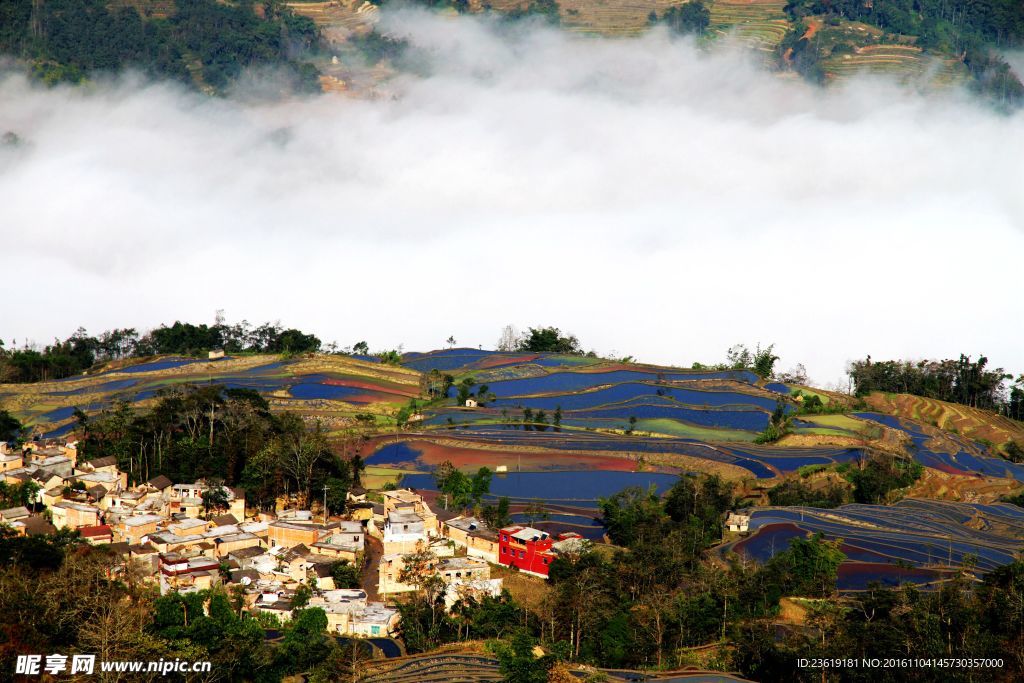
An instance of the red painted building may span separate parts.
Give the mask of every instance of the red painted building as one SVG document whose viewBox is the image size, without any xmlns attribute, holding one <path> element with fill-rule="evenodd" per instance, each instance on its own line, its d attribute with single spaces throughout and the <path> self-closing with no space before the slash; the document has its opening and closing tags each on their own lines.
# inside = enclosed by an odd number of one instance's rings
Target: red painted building
<svg viewBox="0 0 1024 683">
<path fill-rule="evenodd" d="M 548 533 L 530 527 L 518 526 L 511 526 L 500 529 L 499 538 L 499 548 L 498 559 L 500 564 L 517 567 L 522 571 L 548 578 L 550 566 L 556 555 L 552 552 L 552 540 Z"/>
</svg>

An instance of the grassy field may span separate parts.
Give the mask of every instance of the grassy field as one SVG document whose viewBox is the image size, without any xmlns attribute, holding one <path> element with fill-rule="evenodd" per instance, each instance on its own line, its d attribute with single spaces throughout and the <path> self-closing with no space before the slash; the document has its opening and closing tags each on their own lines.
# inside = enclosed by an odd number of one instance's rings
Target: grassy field
<svg viewBox="0 0 1024 683">
<path fill-rule="evenodd" d="M 416 474 L 417 472 L 413 470 L 403 470 L 387 467 L 367 466 L 360 478 L 365 489 L 378 490 L 388 483 L 397 483 L 401 476 L 405 474 Z"/>
<path fill-rule="evenodd" d="M 642 419 L 637 421 L 634 431 L 696 439 L 707 441 L 736 442 L 744 442 L 753 441 L 757 434 L 749 431 L 703 427 L 671 419 Z"/>
<path fill-rule="evenodd" d="M 800 420 L 814 425 L 815 427 L 799 429 L 797 433 L 831 434 L 860 437 L 871 439 L 880 438 L 882 431 L 881 427 L 847 415 L 837 414 L 835 415 L 808 415 L 800 416 Z"/>
</svg>

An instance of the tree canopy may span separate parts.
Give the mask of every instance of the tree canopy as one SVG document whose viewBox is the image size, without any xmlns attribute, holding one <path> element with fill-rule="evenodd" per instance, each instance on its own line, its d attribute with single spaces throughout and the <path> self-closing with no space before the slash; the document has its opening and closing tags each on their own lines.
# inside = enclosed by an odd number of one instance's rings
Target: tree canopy
<svg viewBox="0 0 1024 683">
<path fill-rule="evenodd" d="M 228 3 L 211 0 L 177 0 L 170 15 L 141 15 L 133 4 L 119 3 L 116 7 L 102 0 L 6 0 L 0 4 L 0 52 L 31 60 L 34 72 L 49 83 L 62 80 L 78 81 L 96 72 L 119 72 L 128 68 L 221 90 L 248 67 L 274 66 L 289 76 L 295 90 L 317 90 L 317 70 L 298 56 L 318 46 L 320 34 L 311 20 L 293 14 L 283 2 L 246 0 Z"/>
<path fill-rule="evenodd" d="M 579 355 L 583 353 L 579 341 L 575 335 L 569 334 L 564 336 L 558 327 L 546 327 L 532 328 L 518 341 L 517 350 L 538 353 L 557 353 Z"/>
</svg>

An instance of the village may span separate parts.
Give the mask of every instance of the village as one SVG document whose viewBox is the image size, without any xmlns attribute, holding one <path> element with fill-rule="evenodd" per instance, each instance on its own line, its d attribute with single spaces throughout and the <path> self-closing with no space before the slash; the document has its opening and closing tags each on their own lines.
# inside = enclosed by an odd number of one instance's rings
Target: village
<svg viewBox="0 0 1024 683">
<path fill-rule="evenodd" d="M 522 524 L 491 530 L 483 520 L 442 509 L 433 510 L 420 494 L 406 488 L 369 493 L 359 488 L 349 491 L 346 515 L 331 517 L 305 509 L 279 509 L 272 513 L 247 509 L 244 490 L 204 482 L 174 482 L 162 474 L 133 487 L 113 455 L 79 462 L 76 442 L 32 441 L 17 450 L 0 441 L 0 479 L 10 491 L 18 487 L 26 493 L 23 505 L 0 510 L 0 526 L 22 536 L 45 535 L 68 529 L 92 545 L 104 545 L 120 559 L 115 571 L 159 588 L 160 594 L 194 592 L 221 586 L 243 595 L 243 608 L 253 614 L 273 615 L 282 624 L 291 619 L 293 608 L 318 607 L 324 611 L 331 635 L 390 639 L 399 633 L 400 616 L 394 600 L 430 585 L 449 611 L 462 599 L 501 595 L 503 579 L 490 576 L 496 564 L 541 581 L 547 578 L 552 561 L 561 553 L 578 553 L 587 541 L 572 531 L 554 536 Z M 335 584 L 335 569 L 349 564 L 361 587 Z"/>
</svg>

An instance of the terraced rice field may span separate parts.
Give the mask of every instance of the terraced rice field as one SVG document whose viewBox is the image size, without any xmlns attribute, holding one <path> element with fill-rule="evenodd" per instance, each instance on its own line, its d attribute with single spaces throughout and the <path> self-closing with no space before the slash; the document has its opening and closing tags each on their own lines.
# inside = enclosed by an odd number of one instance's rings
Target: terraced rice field
<svg viewBox="0 0 1024 683">
<path fill-rule="evenodd" d="M 128 365 L 122 365 L 91 375 L 28 385 L 0 385 L 0 401 L 36 433 L 49 437 L 62 436 L 75 426 L 73 415 L 78 408 L 90 415 L 110 406 L 119 399 L 139 404 L 154 400 L 162 389 L 188 384 L 217 384 L 230 389 L 252 389 L 264 395 L 274 409 L 316 413 L 325 417 L 350 415 L 356 412 L 368 412 L 389 417 L 419 391 L 418 374 L 408 370 L 333 356 L 281 361 L 274 355 L 212 360 L 167 357 Z"/>
<path fill-rule="evenodd" d="M 791 26 L 783 9 L 786 4 L 785 0 L 715 0 L 709 6 L 711 22 L 710 31 L 720 36 L 733 35 L 742 42 L 758 50 L 769 52 L 775 50 L 779 45 Z"/>
<path fill-rule="evenodd" d="M 996 445 L 1003 444 L 1012 440 L 1024 445 L 1024 424 L 994 413 L 962 405 L 905 394 L 884 394 L 877 392 L 865 398 L 868 405 L 878 411 L 934 425 L 944 430 L 953 430 L 971 439 L 984 439 Z"/>
<path fill-rule="evenodd" d="M 837 55 L 825 61 L 824 65 L 827 72 L 841 76 L 856 73 L 867 72 L 908 77 L 922 75 L 926 69 L 927 61 L 918 47 L 905 45 L 871 45 L 858 48 L 853 54 Z"/>
<path fill-rule="evenodd" d="M 969 562 L 976 562 L 976 572 L 983 573 L 1012 562 L 1024 548 L 1024 509 L 1008 504 L 984 505 L 908 499 L 891 506 L 865 505 L 845 505 L 833 510 L 800 507 L 756 508 L 751 513 L 751 535 L 723 547 L 722 552 L 733 552 L 762 563 L 789 547 L 793 538 L 819 533 L 832 540 L 842 539 L 842 549 L 847 558 L 840 570 L 838 585 L 841 590 L 862 590 L 873 580 L 891 586 L 904 582 L 927 584 L 942 581 Z"/>
<path fill-rule="evenodd" d="M 358 680 L 362 683 L 500 683 L 503 679 L 499 670 L 497 660 L 490 657 L 472 654 L 443 653 L 403 657 L 366 663 Z M 690 671 L 659 674 L 642 673 L 638 671 L 602 669 L 605 679 L 611 683 L 642 680 L 651 683 L 750 683 L 743 679 L 727 674 L 715 672 Z M 582 678 L 585 674 L 581 671 L 578 675 Z"/>
<path fill-rule="evenodd" d="M 491 498 L 508 497 L 513 504 L 518 503 L 525 504 L 537 499 L 551 506 L 588 509 L 597 507 L 598 498 L 608 497 L 630 486 L 637 486 L 645 490 L 653 486 L 658 493 L 666 492 L 678 478 L 675 474 L 644 472 L 622 472 L 595 470 L 577 471 L 527 472 L 513 472 L 495 475 L 491 480 L 490 493 Z M 404 477 L 402 481 L 403 486 L 421 490 L 437 490 L 432 474 L 418 474 Z"/>
<path fill-rule="evenodd" d="M 964 478 L 1000 478 L 1024 482 L 1024 466 L 1007 462 L 979 444 L 921 422 L 875 413 L 799 417 L 793 420 L 795 433 L 776 445 L 752 444 L 781 400 L 790 412 L 796 405 L 786 385 L 765 383 L 749 372 L 713 372 L 630 364 L 585 357 L 451 349 L 403 357 L 403 366 L 385 365 L 376 359 L 321 355 L 295 359 L 255 356 L 216 360 L 170 357 L 110 365 L 105 371 L 60 381 L 28 385 L 0 385 L 0 402 L 38 433 L 59 437 L 73 428 L 75 408 L 92 414 L 120 400 L 146 404 L 169 386 L 210 383 L 259 391 L 275 410 L 293 410 L 323 418 L 329 430 L 349 424 L 356 412 L 376 414 L 382 425 L 393 425 L 398 409 L 420 395 L 422 373 L 436 369 L 453 376 L 456 383 L 469 376 L 488 386 L 484 408 L 456 407 L 454 399 L 435 401 L 408 433 L 384 432 L 366 443 L 364 454 L 375 467 L 427 473 L 446 459 L 464 469 L 505 466 L 509 471 L 540 472 L 583 470 L 669 474 L 708 471 L 733 480 L 778 478 L 807 465 L 850 462 L 864 457 L 866 447 L 900 449 L 905 441 L 910 455 L 931 470 Z M 921 417 L 942 410 L 950 423 L 980 430 L 984 414 L 954 413 L 951 407 L 920 403 Z M 996 421 L 996 429 L 1019 434 L 1021 427 Z M 557 428 L 551 422 L 560 408 L 562 421 Z M 524 423 L 527 409 L 532 411 L 533 423 Z M 545 412 L 545 424 L 536 422 L 540 410 Z M 900 410 L 914 410 L 905 401 Z"/>
<path fill-rule="evenodd" d="M 441 683 L 500 683 L 503 679 L 499 669 L 497 660 L 491 658 L 471 655 L 445 654 L 399 658 L 366 665 L 359 679 L 361 683 L 427 683 L 433 681 Z"/>
<path fill-rule="evenodd" d="M 369 30 L 378 19 L 379 11 L 377 7 L 363 0 L 330 0 L 326 2 L 291 2 L 285 3 L 294 13 L 311 19 L 321 30 L 325 38 L 331 42 L 343 42 L 349 35 Z"/>
<path fill-rule="evenodd" d="M 531 432 L 500 427 L 475 426 L 456 430 L 440 430 L 390 439 L 369 446 L 368 462 L 378 466 L 394 465 L 410 469 L 429 470 L 447 458 L 457 466 L 469 469 L 487 466 L 492 469 L 501 465 L 526 471 L 555 471 L 579 468 L 581 461 L 597 469 L 629 470 L 639 466 L 677 472 L 714 472 L 731 479 L 755 478 L 768 479 L 793 472 L 805 465 L 850 462 L 861 457 L 862 453 L 858 448 L 804 447 L 783 448 L 737 443 L 705 443 L 687 439 L 651 438 L 632 435 L 583 432 Z"/>
<path fill-rule="evenodd" d="M 904 432 L 910 440 L 910 451 L 915 460 L 924 466 L 953 475 L 1004 478 L 1024 482 L 1024 465 L 1010 462 L 986 452 L 978 446 L 955 434 L 950 434 L 916 421 L 877 413 L 856 413 L 857 417 L 869 419 L 884 426 Z"/>
<path fill-rule="evenodd" d="M 858 47 L 854 53 L 833 56 L 823 61 L 823 66 L 827 74 L 833 77 L 840 78 L 866 73 L 892 76 L 902 79 L 924 79 L 938 85 L 950 85 L 963 79 L 966 75 L 962 63 L 954 59 L 945 59 L 926 54 L 919 47 L 908 45 L 881 44 Z"/>
<path fill-rule="evenodd" d="M 809 415 L 803 416 L 793 422 L 794 431 L 799 434 L 809 434 L 829 436 L 835 436 L 858 439 L 878 439 L 881 435 L 881 428 L 867 420 L 855 418 L 848 415 L 834 414 L 836 415 Z"/>
<path fill-rule="evenodd" d="M 670 7 L 680 3 L 672 0 L 562 0 L 560 3 L 563 25 L 570 30 L 588 32 L 609 36 L 623 36 L 636 35 L 648 29 L 648 15 L 653 11 L 660 15 Z"/>
<path fill-rule="evenodd" d="M 559 3 L 562 26 L 569 30 L 611 36 L 628 36 L 640 34 L 648 28 L 648 15 L 653 11 L 660 15 L 671 6 L 679 4 L 677 0 L 561 0 Z M 530 0 L 471 0 L 470 4 L 472 11 L 481 11 L 486 5 L 500 12 L 508 12 L 528 5 Z"/>
</svg>

